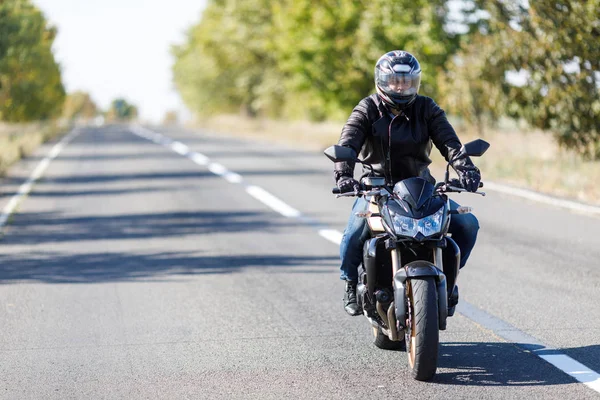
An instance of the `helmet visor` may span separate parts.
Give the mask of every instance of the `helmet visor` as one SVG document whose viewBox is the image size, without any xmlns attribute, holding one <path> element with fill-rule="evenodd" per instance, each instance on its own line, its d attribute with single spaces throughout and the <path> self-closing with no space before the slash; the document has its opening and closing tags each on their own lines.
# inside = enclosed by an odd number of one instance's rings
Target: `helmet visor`
<svg viewBox="0 0 600 400">
<path fill-rule="evenodd" d="M 377 87 L 378 86 L 386 93 L 393 96 L 409 96 L 418 93 L 421 77 L 420 72 L 416 74 L 402 73 L 384 73 L 378 70 L 375 77 Z"/>
</svg>

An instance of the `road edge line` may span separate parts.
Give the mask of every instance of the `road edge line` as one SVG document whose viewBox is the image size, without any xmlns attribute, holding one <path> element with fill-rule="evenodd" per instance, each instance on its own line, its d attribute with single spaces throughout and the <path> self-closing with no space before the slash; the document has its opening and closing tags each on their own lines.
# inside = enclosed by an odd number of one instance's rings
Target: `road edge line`
<svg viewBox="0 0 600 400">
<path fill-rule="evenodd" d="M 486 181 L 484 188 L 492 191 L 526 199 L 532 201 L 567 209 L 580 213 L 590 213 L 600 215 L 600 207 L 569 200 L 558 198 L 528 189 L 517 188 L 493 182 Z"/>
<path fill-rule="evenodd" d="M 555 367 L 596 392 L 600 393 L 600 374 L 574 359 L 561 352 L 561 350 L 548 346 L 535 337 L 524 332 L 503 320 L 488 313 L 467 302 L 461 301 L 457 307 L 457 311 L 468 319 L 493 332 L 506 341 L 514 344 L 521 349 L 530 353 L 547 362 Z"/>
<path fill-rule="evenodd" d="M 40 179 L 50 164 L 60 153 L 69 142 L 80 133 L 79 128 L 74 128 L 57 143 L 51 148 L 46 157 L 40 161 L 29 177 L 19 188 L 16 194 L 12 196 L 9 201 L 2 210 L 0 217 L 0 234 L 2 233 L 4 228 L 7 224 L 10 217 L 15 211 L 19 205 L 28 195 L 31 191 L 36 181 Z"/>
</svg>

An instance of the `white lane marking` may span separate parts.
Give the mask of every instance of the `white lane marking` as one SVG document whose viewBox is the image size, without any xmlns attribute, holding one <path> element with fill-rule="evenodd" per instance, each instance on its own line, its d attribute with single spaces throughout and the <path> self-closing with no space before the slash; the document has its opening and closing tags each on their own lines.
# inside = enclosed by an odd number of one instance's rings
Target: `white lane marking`
<svg viewBox="0 0 600 400">
<path fill-rule="evenodd" d="M 166 147 L 170 147 L 173 142 L 172 139 L 168 138 L 163 136 L 163 137 L 160 138 L 159 141 L 160 144 Z"/>
<path fill-rule="evenodd" d="M 236 173 L 229 171 L 227 173 L 223 175 L 224 178 L 231 183 L 239 184 L 242 183 L 243 179 L 244 178 L 240 175 Z"/>
<path fill-rule="evenodd" d="M 52 148 L 48 155 L 49 158 L 52 159 L 56 158 L 57 155 L 61 152 L 64 147 L 64 143 L 59 142 Z"/>
<path fill-rule="evenodd" d="M 343 235 L 339 231 L 330 229 L 320 229 L 318 232 L 319 235 L 333 243 L 339 245 L 341 244 L 342 237 Z"/>
<path fill-rule="evenodd" d="M 56 155 L 52 156 L 48 156 L 41 161 L 34 170 L 31 175 L 31 180 L 34 181 L 40 178 L 46 169 L 49 165 L 52 159 L 56 157 Z"/>
<path fill-rule="evenodd" d="M 243 182 L 243 177 L 238 174 L 228 170 L 227 168 L 220 164 L 216 163 L 208 163 L 208 169 L 215 174 L 222 177 L 231 183 L 239 184 Z"/>
<path fill-rule="evenodd" d="M 180 142 L 176 141 L 173 141 L 170 146 L 172 150 L 181 155 L 186 156 L 189 152 L 190 151 L 188 146 Z"/>
<path fill-rule="evenodd" d="M 560 353 L 560 350 L 550 347 L 533 337 L 502 320 L 466 302 L 460 301 L 457 307 L 458 312 L 475 322 L 494 332 L 499 336 L 510 342 L 514 343 L 518 346 L 544 360 L 570 376 L 594 390 L 600 393 L 600 375 L 596 372 L 565 354 Z"/>
<path fill-rule="evenodd" d="M 204 155 L 200 153 L 194 152 L 192 152 L 188 154 L 188 158 L 189 158 L 196 163 L 202 166 L 207 166 L 210 162 L 209 158 Z"/>
<path fill-rule="evenodd" d="M 271 208 L 279 213 L 284 216 L 290 218 L 298 218 L 303 215 L 297 210 L 291 207 L 279 199 L 263 189 L 257 186 L 251 186 L 246 186 L 246 192 L 250 194 L 253 197 L 267 205 Z"/>
<path fill-rule="evenodd" d="M 593 206 L 567 200 L 555 198 L 539 193 L 524 189 L 515 188 L 491 182 L 485 182 L 484 188 L 494 191 L 507 194 L 518 197 L 524 198 L 533 201 L 559 207 L 582 213 L 588 213 L 600 215 L 600 207 Z"/>
<path fill-rule="evenodd" d="M 131 131 L 140 137 L 148 139 L 152 137 L 154 142 L 170 149 L 190 159 L 199 165 L 205 166 L 214 174 L 222 177 L 231 183 L 244 185 L 247 192 L 253 197 L 282 215 L 289 218 L 304 218 L 300 212 L 288 205 L 278 198 L 260 187 L 251 185 L 245 185 L 242 176 L 234 172 L 230 171 L 224 166 L 218 163 L 213 162 L 206 156 L 198 152 L 190 151 L 188 146 L 180 142 L 171 139 L 140 126 L 132 126 Z"/>
<path fill-rule="evenodd" d="M 227 168 L 220 164 L 216 163 L 213 162 L 208 165 L 208 169 L 215 174 L 220 176 L 224 176 L 228 172 Z"/>
<path fill-rule="evenodd" d="M 79 133 L 79 129 L 73 129 L 70 133 L 63 137 L 58 143 L 54 145 L 45 158 L 41 160 L 29 177 L 19 188 L 17 192 L 10 200 L 3 209 L 0 215 L 0 232 L 2 231 L 9 218 L 23 199 L 29 194 L 33 187 L 33 185 L 43 174 L 50 164 L 51 161 L 56 158 L 66 145 L 70 141 Z"/>
</svg>

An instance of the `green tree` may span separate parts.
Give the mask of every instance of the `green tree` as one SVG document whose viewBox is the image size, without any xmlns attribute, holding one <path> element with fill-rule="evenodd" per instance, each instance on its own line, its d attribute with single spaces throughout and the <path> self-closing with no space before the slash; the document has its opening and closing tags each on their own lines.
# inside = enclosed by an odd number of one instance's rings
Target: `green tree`
<svg viewBox="0 0 600 400">
<path fill-rule="evenodd" d="M 70 120 L 79 119 L 89 120 L 93 118 L 98 114 L 98 110 L 97 106 L 88 93 L 80 91 L 76 91 L 68 95 L 64 103 L 62 116 Z"/>
<path fill-rule="evenodd" d="M 373 68 L 378 58 L 386 52 L 396 49 L 403 49 L 411 52 L 422 62 L 423 74 L 423 93 L 436 97 L 437 91 L 436 74 L 444 69 L 445 60 L 458 48 L 458 36 L 447 32 L 443 29 L 447 13 L 443 1 L 398 1 L 392 2 L 381 0 L 366 1 L 338 0 L 323 0 L 316 4 L 306 1 L 284 3 L 281 7 L 277 47 L 281 67 L 290 79 L 293 92 L 307 93 L 312 102 L 313 109 L 309 110 L 309 115 L 317 119 L 345 116 L 359 100 L 374 91 Z"/>
<path fill-rule="evenodd" d="M 392 49 L 405 49 L 414 53 L 424 64 L 423 92 L 434 97 L 437 93 L 436 74 L 444 70 L 445 61 L 458 47 L 457 35 L 449 34 L 443 29 L 447 12 L 444 1 L 405 0 L 392 2 L 381 0 L 364 1 L 344 0 L 322 0 L 316 2 L 305 0 L 214 0 L 209 2 L 199 23 L 190 29 L 186 44 L 172 48 L 176 61 L 174 68 L 175 83 L 185 102 L 191 110 L 205 114 L 243 110 L 248 114 L 319 119 L 343 118 L 360 99 L 373 91 L 373 67 L 378 57 Z"/>
<path fill-rule="evenodd" d="M 219 112 L 236 112 L 240 110 L 252 116 L 277 108 L 278 99 L 281 95 L 280 79 L 270 41 L 272 37 L 272 6 L 268 0 L 215 0 L 208 3 L 200 22 L 189 30 L 187 42 L 183 45 L 173 47 L 172 52 L 176 59 L 174 67 L 174 77 L 176 86 L 189 108 L 203 115 Z"/>
<path fill-rule="evenodd" d="M 111 105 L 106 114 L 107 120 L 112 121 L 121 122 L 135 120 L 138 115 L 138 110 L 136 106 L 129 103 L 126 99 L 122 98 L 117 98 L 111 102 Z"/>
<path fill-rule="evenodd" d="M 495 0 L 481 0 L 475 2 L 474 12 L 486 11 L 483 18 L 475 18 L 472 27 L 472 37 L 477 36 L 484 47 L 468 48 L 477 41 L 468 42 L 462 51 L 478 57 L 478 63 L 475 69 L 481 71 L 479 87 L 489 89 L 482 90 L 484 106 L 488 93 L 494 99 L 500 86 L 504 95 L 505 112 L 511 116 L 525 119 L 533 126 L 554 132 L 560 143 L 590 158 L 600 158 L 600 0 L 580 1 L 563 0 L 534 2 Z M 509 72 L 519 72 L 525 81 L 519 83 L 506 79 Z M 464 70 L 463 77 L 472 72 Z M 496 112 L 489 104 L 488 111 Z"/>
<path fill-rule="evenodd" d="M 600 158 L 600 0 L 578 1 L 533 2 L 523 20 L 523 29 L 516 38 L 520 51 L 512 55 L 511 60 L 516 69 L 524 70 L 527 74 L 527 85 L 513 88 L 509 94 L 514 103 L 510 111 L 514 114 L 522 116 L 539 128 L 551 130 L 555 133 L 560 143 L 572 148 L 589 157 Z M 525 109 L 520 108 L 521 103 L 527 105 Z"/>
<path fill-rule="evenodd" d="M 60 69 L 54 58 L 51 47 L 56 35 L 56 29 L 49 26 L 43 14 L 28 0 L 5 0 L 0 3 L 0 120 L 16 122 L 50 118 L 56 116 L 60 113 L 65 96 L 65 92 L 62 83 Z"/>
<path fill-rule="evenodd" d="M 465 122 L 476 127 L 480 136 L 484 136 L 486 128 L 495 124 L 500 117 L 506 113 L 506 101 L 504 77 L 505 73 L 504 64 L 495 62 L 496 57 L 492 38 L 477 33 L 465 38 L 462 48 L 446 63 L 446 71 L 437 75 L 439 93 L 440 91 L 439 101 L 449 113 L 462 117 Z"/>
</svg>

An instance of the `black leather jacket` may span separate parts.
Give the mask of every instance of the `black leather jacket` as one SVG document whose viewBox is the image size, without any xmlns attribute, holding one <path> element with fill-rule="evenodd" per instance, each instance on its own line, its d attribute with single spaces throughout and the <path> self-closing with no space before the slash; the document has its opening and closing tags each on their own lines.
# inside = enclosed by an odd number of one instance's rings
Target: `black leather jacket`
<svg viewBox="0 0 600 400">
<path fill-rule="evenodd" d="M 435 179 L 431 176 L 428 167 L 431 163 L 430 154 L 433 142 L 447 161 L 463 146 L 448 120 L 444 112 L 431 98 L 419 95 L 411 106 L 399 115 L 393 116 L 375 93 L 361 100 L 352 112 L 343 128 L 338 144 L 353 148 L 364 162 L 371 164 L 377 176 L 385 176 L 387 181 L 393 183 L 411 177 L 421 177 L 435 184 Z M 334 176 L 337 181 L 340 176 L 353 176 L 354 163 L 339 162 L 335 164 Z M 473 165 L 468 158 L 460 163 Z M 370 171 L 363 166 L 363 177 Z"/>
</svg>

